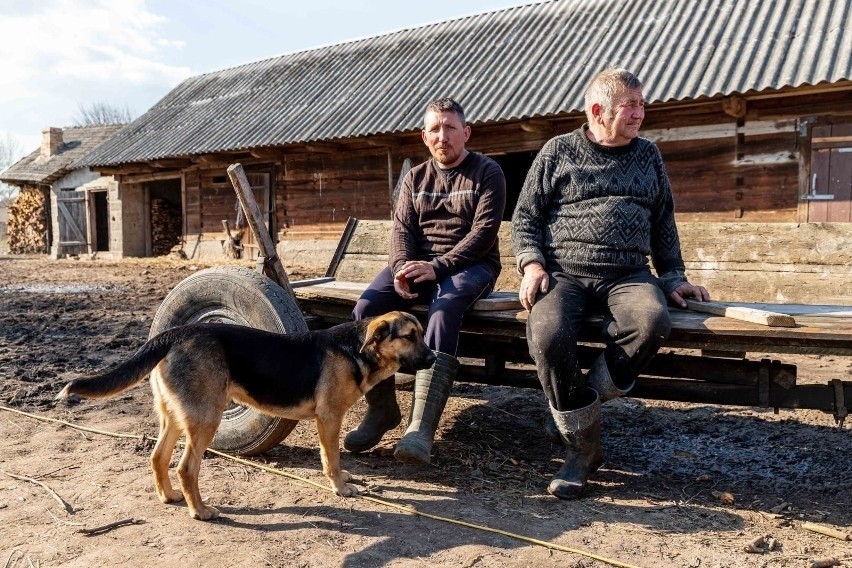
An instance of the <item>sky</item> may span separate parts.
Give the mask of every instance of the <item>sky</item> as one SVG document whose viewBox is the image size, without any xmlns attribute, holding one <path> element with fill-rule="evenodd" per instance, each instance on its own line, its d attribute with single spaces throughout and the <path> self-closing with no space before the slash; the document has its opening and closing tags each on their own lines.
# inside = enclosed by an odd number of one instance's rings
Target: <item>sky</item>
<svg viewBox="0 0 852 568">
<path fill-rule="evenodd" d="M 533 0 L 203 0 L 0 0 L 0 142 L 15 147 L 21 157 L 38 148 L 43 128 L 72 126 L 81 115 L 81 106 L 102 103 L 129 110 L 135 119 L 188 77 L 298 51 L 399 30 L 453 18 L 539 1 Z"/>
</svg>

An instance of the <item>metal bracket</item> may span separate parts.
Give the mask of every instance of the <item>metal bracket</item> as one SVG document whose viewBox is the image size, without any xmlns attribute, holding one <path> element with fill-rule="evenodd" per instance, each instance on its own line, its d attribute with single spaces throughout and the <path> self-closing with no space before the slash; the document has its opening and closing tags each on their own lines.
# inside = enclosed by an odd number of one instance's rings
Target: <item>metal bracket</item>
<svg viewBox="0 0 852 568">
<path fill-rule="evenodd" d="M 842 429 L 845 419 L 848 415 L 848 410 L 846 407 L 843 381 L 839 379 L 832 379 L 830 382 L 833 387 L 835 400 L 834 401 L 835 408 L 834 417 L 838 427 Z"/>
<path fill-rule="evenodd" d="M 275 262 L 280 262 L 278 255 L 274 255 L 271 257 L 258 256 L 256 260 L 256 271 L 260 273 L 265 274 L 270 270 Z"/>
</svg>

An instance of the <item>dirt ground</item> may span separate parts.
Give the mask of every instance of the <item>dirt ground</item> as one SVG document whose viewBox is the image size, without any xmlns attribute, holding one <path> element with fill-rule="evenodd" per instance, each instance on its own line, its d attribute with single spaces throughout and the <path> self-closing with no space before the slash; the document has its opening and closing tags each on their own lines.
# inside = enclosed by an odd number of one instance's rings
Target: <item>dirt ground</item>
<svg viewBox="0 0 852 568">
<path fill-rule="evenodd" d="M 147 460 L 157 428 L 147 383 L 113 399 L 69 405 L 52 400 L 66 380 L 119 361 L 144 343 L 156 308 L 174 284 L 205 265 L 169 259 L 52 261 L 43 256 L 0 256 L 0 405 L 0 529 L 0 566 L 289 566 L 326 568 L 335 566 L 596 567 L 611 564 L 572 552 L 545 548 L 539 541 L 593 554 L 623 565 L 650 567 L 803 567 L 820 558 L 837 557 L 841 566 L 852 566 L 852 543 L 805 530 L 804 521 L 849 532 L 852 524 L 852 431 L 838 429 L 830 415 L 812 411 L 773 411 L 624 399 L 604 406 L 604 467 L 593 476 L 587 498 L 563 503 L 544 491 L 563 456 L 540 435 L 545 408 L 541 392 L 457 382 L 437 436 L 433 466 L 423 468 L 395 462 L 391 450 L 404 428 L 393 431 L 376 451 L 366 455 L 341 454 L 344 463 L 370 498 L 342 498 L 304 482 L 215 456 L 206 457 L 201 472 L 201 492 L 223 512 L 219 520 L 207 523 L 191 520 L 184 505 L 161 505 L 154 493 Z M 283 444 L 252 462 L 324 485 L 313 424 L 302 422 Z M 852 361 L 837 357 L 798 357 L 801 382 L 852 378 Z M 146 440 L 108 436 L 18 414 L 8 408 L 113 433 L 145 434 Z M 776 546 L 764 554 L 744 552 L 745 545 L 761 535 L 770 535 Z M 364 408 L 363 400 L 348 413 L 345 428 L 355 427 Z M 406 413 L 411 393 L 399 391 L 400 404 Z M 412 515 L 406 506 L 431 516 Z"/>
</svg>

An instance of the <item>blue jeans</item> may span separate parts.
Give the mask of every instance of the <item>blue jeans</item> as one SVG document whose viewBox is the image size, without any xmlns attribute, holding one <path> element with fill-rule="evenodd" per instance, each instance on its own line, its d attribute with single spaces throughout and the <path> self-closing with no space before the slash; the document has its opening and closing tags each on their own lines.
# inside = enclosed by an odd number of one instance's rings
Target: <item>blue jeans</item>
<svg viewBox="0 0 852 568">
<path fill-rule="evenodd" d="M 606 345 L 604 352 L 607 368 L 613 381 L 617 386 L 630 384 L 647 365 L 668 337 L 671 327 L 666 298 L 653 275 L 647 270 L 616 279 L 601 279 L 578 277 L 558 272 L 550 275 L 548 292 L 538 297 L 528 317 L 527 336 L 530 353 L 536 364 L 539 380 L 551 404 L 559 411 L 572 410 L 583 406 L 587 378 L 579 371 L 577 355 L 578 333 L 585 319 L 591 313 L 604 313 L 602 337 Z"/>
<path fill-rule="evenodd" d="M 439 281 L 424 282 L 413 286 L 411 291 L 419 295 L 415 300 L 405 300 L 396 293 L 393 286 L 393 274 L 389 266 L 383 269 L 364 292 L 358 301 L 353 311 L 353 318 L 358 320 L 386 313 L 395 310 L 407 310 L 417 304 L 428 305 L 428 321 L 425 331 L 424 341 L 432 349 L 455 357 L 458 346 L 459 333 L 464 313 L 479 299 L 488 295 L 493 288 L 495 277 L 485 264 L 479 263 L 466 268 Z"/>
</svg>

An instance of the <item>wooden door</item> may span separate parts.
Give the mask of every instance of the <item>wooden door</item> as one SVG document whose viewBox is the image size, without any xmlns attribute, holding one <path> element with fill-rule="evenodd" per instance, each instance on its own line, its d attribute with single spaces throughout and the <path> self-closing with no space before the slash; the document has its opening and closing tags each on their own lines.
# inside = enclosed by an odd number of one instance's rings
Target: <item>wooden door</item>
<svg viewBox="0 0 852 568">
<path fill-rule="evenodd" d="M 59 190 L 57 195 L 58 231 L 57 256 L 85 254 L 89 252 L 86 221 L 87 211 L 85 191 L 67 190 Z"/>
<path fill-rule="evenodd" d="M 273 229 L 271 221 L 271 209 L 270 173 L 266 172 L 246 172 L 246 176 L 261 213 L 266 228 L 272 233 Z M 246 233 L 242 239 L 241 243 L 244 249 L 241 257 L 253 259 L 257 257 L 259 253 L 259 247 L 255 238 L 251 230 L 247 228 Z M 273 238 L 273 242 L 276 242 L 275 235 L 271 235 Z"/>
<path fill-rule="evenodd" d="M 852 222 L 852 124 L 819 126 L 812 129 L 811 150 L 811 172 L 807 197 L 808 203 L 808 222 Z"/>
</svg>

